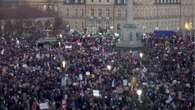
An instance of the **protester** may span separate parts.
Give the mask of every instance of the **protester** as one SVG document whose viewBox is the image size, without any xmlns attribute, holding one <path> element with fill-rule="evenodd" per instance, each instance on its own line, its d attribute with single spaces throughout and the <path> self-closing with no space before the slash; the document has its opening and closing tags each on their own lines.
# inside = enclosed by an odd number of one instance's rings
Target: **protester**
<svg viewBox="0 0 195 110">
<path fill-rule="evenodd" d="M 88 35 L 80 36 L 76 36 L 69 39 L 60 39 L 55 45 L 47 47 L 37 46 L 36 43 L 37 38 L 35 37 L 12 36 L 6 37 L 3 34 L 0 41 L 0 65 L 1 69 L 0 86 L 0 110 L 40 110 L 42 105 L 47 106 L 51 109 L 57 110 L 61 109 L 66 110 L 191 110 L 194 104 L 194 85 L 193 78 L 195 77 L 194 72 L 195 51 L 193 42 L 178 36 L 167 38 L 159 38 L 156 36 L 152 35 L 144 39 L 145 45 L 143 51 L 143 58 L 139 56 L 139 50 L 137 53 L 132 51 L 120 51 L 114 44 L 116 39 L 114 35 L 96 34 L 89 37 Z"/>
</svg>

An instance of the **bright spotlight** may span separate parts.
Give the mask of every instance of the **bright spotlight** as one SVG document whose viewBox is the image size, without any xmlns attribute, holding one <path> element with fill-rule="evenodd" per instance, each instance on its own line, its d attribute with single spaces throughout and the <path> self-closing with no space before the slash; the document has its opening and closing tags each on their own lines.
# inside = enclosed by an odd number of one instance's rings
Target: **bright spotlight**
<svg viewBox="0 0 195 110">
<path fill-rule="evenodd" d="M 107 69 L 110 70 L 112 69 L 112 66 L 111 65 L 107 65 Z"/>
<path fill-rule="evenodd" d="M 61 34 L 58 36 L 61 38 L 64 36 Z"/>
<path fill-rule="evenodd" d="M 138 89 L 137 91 L 137 95 L 140 96 L 141 96 L 142 92 L 142 90 Z"/>
<path fill-rule="evenodd" d="M 140 58 L 143 58 L 143 53 L 141 53 L 139 54 Z"/>
<path fill-rule="evenodd" d="M 66 66 L 66 61 L 62 61 L 62 67 L 65 68 Z"/>
</svg>

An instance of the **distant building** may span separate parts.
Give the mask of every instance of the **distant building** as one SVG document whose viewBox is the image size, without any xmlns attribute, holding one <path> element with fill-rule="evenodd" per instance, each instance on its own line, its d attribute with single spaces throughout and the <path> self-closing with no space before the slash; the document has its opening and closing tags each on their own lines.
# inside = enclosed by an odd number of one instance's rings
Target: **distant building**
<svg viewBox="0 0 195 110">
<path fill-rule="evenodd" d="M 154 29 L 167 30 L 176 30 L 183 29 L 184 27 L 185 22 L 188 22 L 194 25 L 194 21 L 195 19 L 194 15 L 195 11 L 195 0 L 134 0 L 134 9 L 136 13 L 135 12 L 134 19 L 135 19 L 137 24 L 141 26 L 143 31 L 150 32 L 154 30 Z M 192 26 L 193 28 L 195 27 L 193 26 Z"/>
<path fill-rule="evenodd" d="M 121 26 L 126 22 L 127 18 L 127 4 L 127 0 L 60 0 L 58 5 L 60 15 L 62 16 L 65 22 L 69 23 L 71 27 L 76 29 L 81 30 L 84 28 L 88 28 L 88 31 L 92 32 L 100 27 L 103 28 L 108 28 L 112 26 L 113 26 L 115 31 L 120 30 Z M 195 11 L 194 4 L 195 0 L 133 0 L 133 5 L 134 15 L 133 17 L 137 25 L 141 28 L 143 32 L 150 32 L 154 30 L 154 29 L 169 30 L 176 30 L 180 29 L 185 27 L 184 26 L 185 22 L 189 22 L 193 25 L 194 25 L 195 17 L 194 18 Z"/>
<path fill-rule="evenodd" d="M 89 31 L 87 32 L 94 32 L 98 29 L 101 28 L 106 29 L 112 27 L 114 27 L 115 32 L 116 31 L 118 26 L 118 30 L 119 29 L 121 25 L 125 23 L 126 19 L 126 0 L 119 0 L 121 1 L 113 0 L 63 0 L 61 5 L 58 7 L 60 15 L 62 16 L 65 22 L 69 23 L 71 27 L 76 29 L 81 30 L 85 28 Z"/>
<path fill-rule="evenodd" d="M 29 5 L 33 7 L 36 7 L 42 10 L 47 10 L 48 13 L 62 17 L 64 22 L 67 24 L 70 24 L 70 27 L 79 30 L 88 29 L 89 32 L 93 32 L 100 28 L 108 28 L 113 27 L 115 31 L 120 31 L 122 25 L 124 25 L 127 20 L 127 0 L 0 0 L 0 6 L 5 3 L 1 1 L 7 1 L 7 3 L 11 4 L 15 3 L 19 5 L 24 3 Z M 194 24 L 195 20 L 195 0 L 133 0 L 133 9 L 134 13 L 133 18 L 138 27 L 144 32 L 150 32 L 155 29 L 166 30 L 176 30 L 183 29 L 186 22 L 192 25 L 193 30 L 195 28 Z"/>
<path fill-rule="evenodd" d="M 44 26 L 51 24 L 53 24 L 55 19 L 53 14 L 47 11 L 49 10 L 45 10 L 37 8 L 38 5 L 35 7 L 28 3 L 30 2 L 26 2 L 23 0 L 3 0 L 1 1 L 0 2 L 0 32 L 8 31 L 12 32 L 20 30 L 24 31 L 22 30 L 29 29 L 30 31 L 31 26 L 35 26 L 39 28 L 40 29 L 44 28 Z M 37 2 L 37 4 L 38 4 L 40 5 L 41 4 Z"/>
</svg>

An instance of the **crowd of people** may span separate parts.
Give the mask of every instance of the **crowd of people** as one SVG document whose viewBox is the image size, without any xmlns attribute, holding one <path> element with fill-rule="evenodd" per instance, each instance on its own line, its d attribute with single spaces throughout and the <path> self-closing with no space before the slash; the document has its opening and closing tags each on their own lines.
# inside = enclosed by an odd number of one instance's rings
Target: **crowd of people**
<svg viewBox="0 0 195 110">
<path fill-rule="evenodd" d="M 44 46 L 37 46 L 36 42 L 38 38 L 36 36 L 30 37 L 9 35 L 11 36 L 1 35 L 0 46 L 0 66 L 1 70 L 0 77 L 0 110 L 37 110 L 41 109 L 58 110 L 143 110 L 192 110 L 194 103 L 194 94 L 195 50 L 193 42 L 191 40 L 178 36 L 174 36 L 167 38 L 160 38 L 157 36 L 151 34 L 144 38 L 144 48 L 138 51 L 126 50 L 118 49 L 115 44 L 116 38 L 113 33 L 109 35 L 100 34 L 96 35 L 91 35 L 77 36 L 67 39 L 65 39 L 61 36 L 54 45 Z M 43 105 L 47 108 L 42 107 Z"/>
</svg>

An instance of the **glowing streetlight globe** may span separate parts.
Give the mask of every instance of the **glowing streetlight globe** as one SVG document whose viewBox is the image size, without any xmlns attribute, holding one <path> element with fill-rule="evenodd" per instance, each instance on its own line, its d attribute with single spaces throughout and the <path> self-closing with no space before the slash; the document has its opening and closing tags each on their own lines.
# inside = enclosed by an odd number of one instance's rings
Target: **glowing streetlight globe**
<svg viewBox="0 0 195 110">
<path fill-rule="evenodd" d="M 112 69 L 112 66 L 111 65 L 107 65 L 107 69 L 110 70 Z"/>
<path fill-rule="evenodd" d="M 58 36 L 61 38 L 64 36 L 61 34 Z"/>
<path fill-rule="evenodd" d="M 140 58 L 143 58 L 143 53 L 141 53 L 139 54 Z"/>
<path fill-rule="evenodd" d="M 142 92 L 142 90 L 138 89 L 137 91 L 137 95 L 140 96 L 141 96 Z"/>
<path fill-rule="evenodd" d="M 62 67 L 65 68 L 66 66 L 66 61 L 62 61 Z"/>
<path fill-rule="evenodd" d="M 192 22 L 185 22 L 184 28 L 189 31 L 192 29 Z"/>
<path fill-rule="evenodd" d="M 134 52 L 132 51 L 131 49 L 129 52 L 130 54 Z"/>
</svg>

